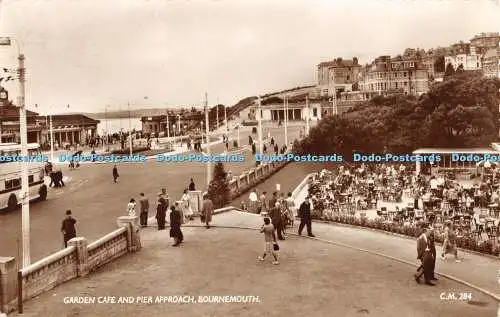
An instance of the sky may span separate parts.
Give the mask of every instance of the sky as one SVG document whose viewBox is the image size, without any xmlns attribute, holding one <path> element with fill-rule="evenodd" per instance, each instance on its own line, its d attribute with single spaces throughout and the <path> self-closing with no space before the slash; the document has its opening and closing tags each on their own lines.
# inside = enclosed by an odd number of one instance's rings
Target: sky
<svg viewBox="0 0 500 317">
<path fill-rule="evenodd" d="M 0 36 L 11 36 L 18 41 L 20 50 L 25 54 L 27 71 L 26 100 L 29 110 L 37 103 L 37 112 L 103 112 L 108 104 L 108 111 L 131 108 L 187 106 L 201 106 L 207 92 L 209 106 L 218 102 L 231 106 L 244 97 L 300 86 L 317 84 L 317 63 L 339 57 L 347 59 L 356 56 L 364 65 L 380 55 L 396 55 L 408 47 L 429 48 L 449 45 L 461 40 L 467 41 L 480 32 L 500 32 L 500 2 L 491 0 L 337 0 L 148 0 L 0 0 Z M 0 46 L 0 67 L 16 67 L 17 47 Z M 14 100 L 18 90 L 18 84 L 10 82 L 5 86 Z"/>
</svg>

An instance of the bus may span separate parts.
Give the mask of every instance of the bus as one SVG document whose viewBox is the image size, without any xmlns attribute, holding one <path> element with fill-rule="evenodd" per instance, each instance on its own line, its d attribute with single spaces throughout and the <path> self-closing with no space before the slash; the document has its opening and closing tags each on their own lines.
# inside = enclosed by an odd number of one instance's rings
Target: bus
<svg viewBox="0 0 500 317">
<path fill-rule="evenodd" d="M 0 210 L 12 211 L 16 209 L 21 201 L 21 162 L 9 162 L 4 159 L 7 157 L 12 157 L 21 155 L 21 144 L 5 143 L 0 145 L 0 157 L 4 158 L 0 160 Z M 45 162 L 29 162 L 28 168 L 29 194 L 30 200 L 35 199 L 46 200 L 47 196 L 47 187 L 44 182 L 45 170 Z M 30 143 L 28 146 L 28 155 L 31 156 L 41 155 L 40 147 L 38 143 Z"/>
</svg>

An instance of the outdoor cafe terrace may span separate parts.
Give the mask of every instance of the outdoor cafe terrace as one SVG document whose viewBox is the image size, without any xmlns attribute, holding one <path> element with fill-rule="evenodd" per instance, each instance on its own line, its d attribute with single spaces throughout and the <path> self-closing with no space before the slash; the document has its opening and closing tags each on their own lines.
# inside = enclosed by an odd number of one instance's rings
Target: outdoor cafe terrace
<svg viewBox="0 0 500 317">
<path fill-rule="evenodd" d="M 499 246 L 500 172 L 496 167 L 486 168 L 481 179 L 472 184 L 466 184 L 462 181 L 453 179 L 453 175 L 437 177 L 425 176 L 416 176 L 402 166 L 398 168 L 377 166 L 375 170 L 369 171 L 361 167 L 348 169 L 342 166 L 337 170 L 318 173 L 309 179 L 308 193 L 312 196 L 313 218 L 321 220 L 340 222 L 375 228 L 412 236 L 418 236 L 418 224 L 424 222 L 432 225 L 437 234 L 437 241 L 442 242 L 445 224 L 451 221 L 459 238 L 458 245 L 463 248 L 498 255 Z"/>
</svg>

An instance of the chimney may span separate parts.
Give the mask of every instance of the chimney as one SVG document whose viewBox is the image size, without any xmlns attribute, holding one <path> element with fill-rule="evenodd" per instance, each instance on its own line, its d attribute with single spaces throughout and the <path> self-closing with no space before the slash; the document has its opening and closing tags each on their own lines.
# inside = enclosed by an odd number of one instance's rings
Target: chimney
<svg viewBox="0 0 500 317">
<path fill-rule="evenodd" d="M 358 58 L 357 57 L 353 57 L 353 63 L 354 65 L 358 65 Z"/>
</svg>

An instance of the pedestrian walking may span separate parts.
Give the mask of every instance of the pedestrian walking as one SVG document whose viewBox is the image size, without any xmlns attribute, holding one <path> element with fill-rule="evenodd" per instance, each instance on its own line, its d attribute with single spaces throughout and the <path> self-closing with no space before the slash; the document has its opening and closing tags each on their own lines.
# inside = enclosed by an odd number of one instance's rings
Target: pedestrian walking
<svg viewBox="0 0 500 317">
<path fill-rule="evenodd" d="M 267 192 L 263 192 L 259 198 L 259 206 L 258 213 L 260 214 L 267 215 L 268 213 L 268 201 L 266 197 Z"/>
<path fill-rule="evenodd" d="M 117 180 L 119 176 L 118 170 L 116 165 L 114 165 L 112 173 L 114 181 L 114 183 L 117 183 Z"/>
<path fill-rule="evenodd" d="M 136 212 L 135 207 L 136 209 L 136 204 L 135 199 L 132 198 L 127 205 L 126 211 L 128 216 L 130 217 L 134 217 L 136 216 Z"/>
<path fill-rule="evenodd" d="M 194 214 L 191 207 L 190 202 L 190 197 L 187 189 L 185 189 L 181 199 L 182 203 L 181 207 L 182 209 L 182 213 L 184 217 L 190 219 L 188 220 L 193 220 L 194 218 L 193 216 Z M 181 223 L 184 223 L 184 219 L 183 222 Z"/>
<path fill-rule="evenodd" d="M 435 275 L 436 259 L 436 254 L 435 239 L 435 235 L 434 230 L 430 227 L 429 226 L 428 233 L 428 240 L 429 248 L 431 252 L 432 256 L 432 260 L 430 264 L 430 270 L 431 280 L 433 281 L 437 281 L 437 279 Z"/>
<path fill-rule="evenodd" d="M 158 195 L 158 200 L 156 216 L 158 228 L 158 230 L 165 230 L 166 215 L 168 206 L 164 198 L 160 192 Z"/>
<path fill-rule="evenodd" d="M 254 213 L 259 213 L 258 207 L 259 209 L 259 201 L 256 189 L 253 189 L 249 195 L 249 204 L 248 208 L 249 212 Z"/>
<path fill-rule="evenodd" d="M 67 244 L 69 240 L 76 237 L 76 230 L 75 226 L 76 222 L 77 222 L 75 218 L 72 217 L 72 213 L 70 209 L 66 211 L 66 216 L 62 222 L 61 229 L 61 231 L 63 235 L 64 248 L 67 248 Z"/>
<path fill-rule="evenodd" d="M 148 198 L 145 197 L 144 193 L 140 193 L 141 198 L 140 199 L 140 224 L 142 227 L 146 227 L 147 226 L 149 207 L 149 202 Z"/>
<path fill-rule="evenodd" d="M 443 245 L 443 250 L 441 255 L 441 259 L 444 260 L 446 259 L 446 254 L 452 254 L 455 256 L 455 260 L 458 264 L 459 263 L 461 262 L 458 257 L 458 251 L 456 243 L 457 238 L 453 224 L 449 221 L 446 225 L 445 233 L 445 237 Z"/>
<path fill-rule="evenodd" d="M 180 245 L 183 241 L 183 234 L 181 230 L 182 218 L 182 216 L 180 212 L 178 207 L 179 207 L 177 203 L 171 207 L 170 220 L 170 237 L 174 238 L 174 242 L 173 246 L 175 247 Z"/>
<path fill-rule="evenodd" d="M 214 210 L 214 206 L 212 201 L 209 197 L 207 192 L 206 192 L 204 193 L 203 194 L 203 201 L 201 217 L 201 221 L 205 223 L 207 229 L 211 228 L 210 227 L 210 223 L 212 220 L 212 215 Z"/>
<path fill-rule="evenodd" d="M 282 234 L 283 232 L 283 221 L 281 213 L 281 208 L 280 204 L 276 202 L 274 206 L 271 208 L 270 212 L 270 216 L 272 220 L 272 224 L 277 232 L 278 239 L 281 240 L 285 240 Z"/>
<path fill-rule="evenodd" d="M 195 191 L 195 184 L 193 178 L 191 178 L 190 181 L 190 183 L 188 187 L 189 189 L 189 191 Z"/>
<path fill-rule="evenodd" d="M 275 190 L 275 192 L 273 192 L 272 196 L 269 200 L 269 209 L 274 208 L 276 204 L 278 201 L 278 194 Z"/>
<path fill-rule="evenodd" d="M 274 226 L 270 223 L 270 219 L 267 217 L 264 218 L 264 225 L 261 227 L 260 232 L 265 234 L 264 235 L 265 247 L 263 255 L 257 258 L 261 261 L 264 261 L 267 255 L 271 255 L 275 260 L 271 263 L 275 265 L 279 264 L 277 254 L 274 248 L 279 249 L 274 245 L 278 246 L 276 239 L 275 230 Z"/>
<path fill-rule="evenodd" d="M 292 194 L 293 193 L 289 192 L 285 201 L 286 207 L 287 210 L 289 215 L 288 218 L 290 223 L 289 223 L 293 228 L 294 224 L 294 220 L 296 216 L 296 212 L 295 203 L 294 199 L 292 198 Z"/>
<path fill-rule="evenodd" d="M 431 273 L 432 265 L 432 253 L 429 247 L 428 241 L 427 230 L 424 225 L 423 227 L 422 225 L 421 234 L 417 240 L 417 258 L 421 263 L 414 275 L 414 277 L 417 283 L 420 283 L 420 279 L 423 275 L 425 280 L 425 284 L 431 286 L 435 286 L 435 284 L 431 282 L 432 276 L 432 271 Z"/>
<path fill-rule="evenodd" d="M 300 206 L 299 209 L 299 216 L 301 220 L 299 225 L 298 234 L 301 235 L 303 230 L 304 226 L 307 226 L 307 230 L 309 238 L 310 237 L 315 237 L 312 233 L 312 228 L 311 209 L 310 198 L 308 195 Z"/>
</svg>

